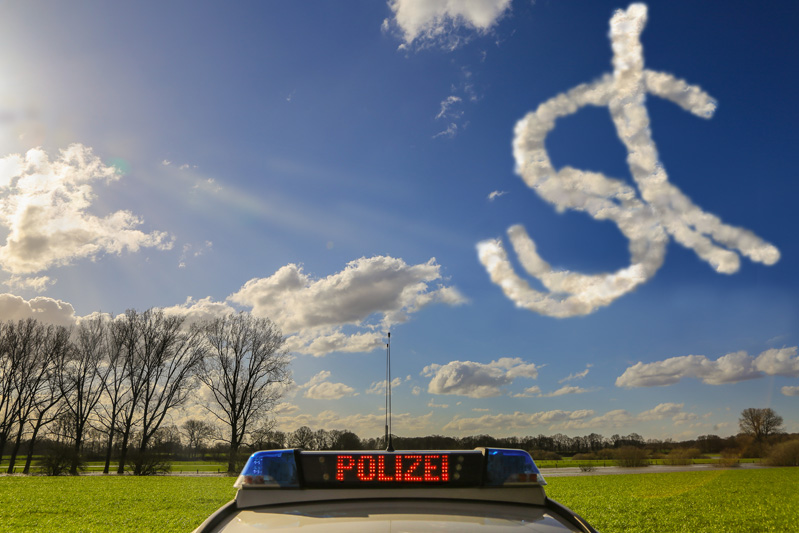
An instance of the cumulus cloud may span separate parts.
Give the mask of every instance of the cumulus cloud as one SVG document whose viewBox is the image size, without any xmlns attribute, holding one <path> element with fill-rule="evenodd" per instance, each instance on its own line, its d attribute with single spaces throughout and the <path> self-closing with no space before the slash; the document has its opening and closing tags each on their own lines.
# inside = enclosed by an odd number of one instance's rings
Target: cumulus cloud
<svg viewBox="0 0 799 533">
<path fill-rule="evenodd" d="M 487 33 L 510 8 L 511 0 L 392 0 L 389 4 L 394 16 L 392 20 L 386 19 L 383 23 L 383 29 L 398 28 L 404 42 L 401 48 L 414 44 L 421 48 L 433 46 L 453 50 L 469 40 L 468 34 L 462 31 L 462 28 L 480 33 Z"/>
<path fill-rule="evenodd" d="M 786 396 L 799 396 L 799 386 L 785 386 L 781 388 L 781 393 Z"/>
<path fill-rule="evenodd" d="M 298 387 L 305 390 L 304 397 L 312 399 L 327 400 L 339 399 L 345 397 L 357 396 L 358 394 L 355 389 L 342 383 L 335 383 L 327 381 L 331 374 L 329 371 L 321 371 L 310 379 L 307 383 Z"/>
<path fill-rule="evenodd" d="M 494 201 L 495 199 L 505 195 L 508 192 L 504 191 L 495 190 L 490 193 L 487 197 L 489 201 Z"/>
<path fill-rule="evenodd" d="M 104 165 L 91 149 L 79 144 L 73 144 L 52 161 L 46 152 L 40 149 L 29 150 L 25 155 L 16 154 L 0 159 L 0 224 L 8 230 L 6 241 L 0 248 L 0 268 L 14 275 L 34 274 L 49 268 L 66 265 L 83 258 L 95 258 L 107 253 L 120 254 L 124 251 L 137 252 L 141 247 L 171 248 L 172 242 L 167 233 L 160 231 L 145 233 L 135 228 L 143 221 L 129 211 L 122 210 L 100 217 L 88 213 L 96 197 L 93 188 L 95 184 L 112 182 L 122 178 L 117 169 Z"/>
<path fill-rule="evenodd" d="M 678 356 L 650 363 L 639 362 L 627 369 L 616 381 L 616 386 L 628 388 L 672 385 L 684 378 L 693 378 L 702 380 L 706 384 L 716 385 L 739 382 L 744 380 L 758 378 L 768 375 L 778 375 L 792 377 L 799 377 L 799 359 L 796 346 L 786 348 L 766 350 L 756 357 L 750 356 L 744 351 L 729 353 L 713 361 L 702 355 Z"/>
<path fill-rule="evenodd" d="M 185 317 L 187 325 L 223 317 L 236 312 L 234 308 L 223 302 L 215 302 L 209 297 L 196 300 L 190 296 L 183 304 L 163 308 L 165 315 L 175 315 Z"/>
<path fill-rule="evenodd" d="M 714 215 L 703 211 L 669 181 L 652 139 L 645 101 L 646 93 L 651 93 L 674 102 L 699 117 L 710 118 L 717 107 L 715 101 L 700 89 L 668 74 L 645 70 L 640 35 L 646 21 L 646 5 L 633 3 L 627 11 L 618 10 L 610 21 L 614 72 L 548 100 L 517 123 L 513 143 L 516 171 L 530 188 L 561 212 L 570 209 L 585 212 L 597 220 L 613 222 L 629 241 L 630 265 L 615 272 L 592 275 L 554 268 L 537 253 L 535 243 L 521 225 L 509 227 L 508 236 L 523 268 L 543 285 L 547 291 L 534 290 L 526 280 L 518 276 L 509 260 L 501 239 L 491 239 L 477 243 L 478 256 L 491 278 L 518 307 L 553 317 L 568 317 L 587 314 L 614 301 L 649 280 L 662 265 L 670 238 L 693 251 L 720 273 L 734 273 L 740 268 L 738 252 L 754 261 L 772 265 L 780 258 L 778 249 L 746 229 L 727 225 Z M 566 166 L 558 171 L 553 168 L 545 146 L 546 138 L 558 119 L 573 114 L 586 105 L 608 106 L 619 137 L 628 150 L 628 162 L 637 190 L 620 180 Z"/>
<path fill-rule="evenodd" d="M 15 295 L 6 293 L 0 295 L 0 321 L 15 321 L 30 318 L 34 318 L 42 322 L 69 327 L 76 324 L 79 320 L 72 305 L 63 301 L 46 297 L 37 297 L 27 300 Z"/>
<path fill-rule="evenodd" d="M 318 280 L 305 273 L 300 265 L 292 264 L 286 265 L 269 277 L 249 280 L 239 291 L 228 297 L 231 302 L 250 307 L 254 315 L 268 317 L 280 326 L 285 334 L 291 335 L 288 342 L 293 351 L 320 356 L 335 351 L 369 351 L 382 347 L 384 341 L 382 333 L 392 325 L 406 321 L 410 315 L 434 303 L 457 305 L 464 303 L 465 299 L 455 287 L 442 285 L 441 267 L 432 259 L 426 263 L 408 266 L 402 259 L 384 256 L 352 260 L 344 270 Z M 346 328 L 354 329 L 354 333 L 348 333 Z"/>
<path fill-rule="evenodd" d="M 449 394 L 460 395 L 475 398 L 483 398 L 497 396 L 502 393 L 502 387 L 510 384 L 516 378 L 528 378 L 535 379 L 538 375 L 538 367 L 534 364 L 525 362 L 519 358 L 501 358 L 486 364 L 469 361 L 452 361 L 444 365 L 432 364 L 425 367 L 422 372 L 423 376 L 431 378 L 428 388 L 428 392 L 434 394 Z"/>
</svg>

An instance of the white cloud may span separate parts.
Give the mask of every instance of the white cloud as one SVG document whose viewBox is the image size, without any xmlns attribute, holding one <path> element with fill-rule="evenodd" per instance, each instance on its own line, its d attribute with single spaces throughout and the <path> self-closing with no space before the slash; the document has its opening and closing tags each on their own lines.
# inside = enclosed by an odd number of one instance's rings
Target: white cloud
<svg viewBox="0 0 799 533">
<path fill-rule="evenodd" d="M 195 244 L 187 243 L 183 245 L 181 255 L 179 259 L 179 268 L 186 268 L 186 263 L 189 258 L 195 258 L 203 255 L 212 250 L 214 244 L 210 241 L 206 241 L 201 244 Z"/>
<path fill-rule="evenodd" d="M 593 415 L 593 411 L 589 410 L 566 411 L 560 410 L 554 410 L 545 412 L 527 413 L 517 411 L 511 414 L 501 414 L 485 415 L 477 417 L 463 418 L 457 415 L 442 428 L 445 430 L 463 432 L 474 432 L 489 433 L 496 432 L 511 433 L 515 431 L 522 432 L 538 427 L 547 427 L 551 429 L 557 427 L 559 423 L 581 420 Z"/>
<path fill-rule="evenodd" d="M 781 393 L 786 396 L 799 396 L 799 386 L 783 386 L 781 389 Z"/>
<path fill-rule="evenodd" d="M 422 372 L 423 376 L 431 378 L 428 388 L 428 392 L 434 394 L 450 394 L 461 395 L 476 398 L 486 398 L 500 395 L 502 387 L 510 384 L 517 377 L 536 379 L 538 372 L 535 364 L 525 362 L 519 358 L 502 358 L 486 364 L 469 361 L 452 361 L 444 365 L 433 364 L 425 367 Z"/>
<path fill-rule="evenodd" d="M 612 410 L 600 416 L 564 422 L 558 428 L 563 429 L 582 430 L 592 428 L 600 429 L 605 428 L 619 428 L 626 427 L 643 422 L 671 419 L 676 425 L 691 420 L 698 419 L 697 415 L 683 411 L 684 404 L 668 403 L 662 403 L 652 409 L 635 414 L 623 409 Z"/>
<path fill-rule="evenodd" d="M 448 408 L 450 404 L 436 404 L 434 399 L 431 398 L 427 405 L 428 407 L 435 408 Z"/>
<path fill-rule="evenodd" d="M 587 364 L 585 369 L 578 373 L 573 373 L 563 379 L 559 380 L 559 383 L 562 383 L 578 379 L 582 379 L 588 375 L 590 368 L 594 365 L 590 364 Z"/>
<path fill-rule="evenodd" d="M 594 410 L 581 410 L 569 411 L 557 410 L 528 413 L 518 411 L 508 414 L 488 414 L 477 417 L 464 418 L 457 415 L 442 429 L 464 433 L 474 432 L 505 434 L 531 432 L 535 430 L 546 429 L 552 431 L 621 428 L 643 422 L 670 419 L 677 425 L 698 418 L 695 414 L 683 412 L 683 404 L 663 403 L 649 410 L 636 414 L 623 409 L 612 410 L 596 417 Z"/>
<path fill-rule="evenodd" d="M 273 407 L 272 412 L 273 416 L 285 416 L 299 411 L 299 407 L 294 404 L 287 402 L 281 402 Z"/>
<path fill-rule="evenodd" d="M 38 293 L 44 292 L 48 287 L 53 285 L 56 281 L 48 276 L 31 277 L 27 276 L 18 276 L 14 275 L 4 282 L 5 285 L 12 289 L 32 290 Z"/>
<path fill-rule="evenodd" d="M 381 395 L 385 395 L 386 389 L 385 384 L 385 380 L 372 382 L 370 386 L 366 391 L 367 394 Z M 391 387 L 392 391 L 398 387 L 402 384 L 402 379 L 398 377 L 391 380 Z"/>
<path fill-rule="evenodd" d="M 673 357 L 665 360 L 648 363 L 639 362 L 628 368 L 616 381 L 616 386 L 625 388 L 662 386 L 674 384 L 684 378 L 692 378 L 701 379 L 704 383 L 715 385 L 738 382 L 749 379 L 759 378 L 765 375 L 779 375 L 791 377 L 799 377 L 799 357 L 797 357 L 797 347 L 766 350 L 756 357 L 749 356 L 745 351 L 741 351 L 727 354 L 713 361 L 702 355 L 693 355 Z"/>
<path fill-rule="evenodd" d="M 10 294 L 0 294 L 0 321 L 15 321 L 30 318 L 34 318 L 44 323 L 49 323 L 68 327 L 76 324 L 78 320 L 72 305 L 66 302 L 46 297 L 36 297 L 29 300 Z"/>
<path fill-rule="evenodd" d="M 147 234 L 135 228 L 143 222 L 130 211 L 116 211 L 102 218 L 91 214 L 89 209 L 96 198 L 92 185 L 98 182 L 108 183 L 120 179 L 121 175 L 115 168 L 105 165 L 92 152 L 90 148 L 74 143 L 52 161 L 42 149 L 30 149 L 24 156 L 17 154 L 0 159 L 0 224 L 9 231 L 5 244 L 0 249 L 0 268 L 13 274 L 31 274 L 53 267 L 67 265 L 81 258 L 96 258 L 106 253 L 120 254 L 124 251 L 136 252 L 143 247 L 170 248 L 173 244 L 166 232 L 157 231 Z"/>
<path fill-rule="evenodd" d="M 487 33 L 510 8 L 511 0 L 393 0 L 388 4 L 395 16 L 392 21 L 384 20 L 382 29 L 387 30 L 392 25 L 398 26 L 405 44 L 401 47 L 415 43 L 420 48 L 435 46 L 453 50 L 469 40 L 468 36 L 459 31 L 461 27 L 480 33 Z"/>
<path fill-rule="evenodd" d="M 401 259 L 384 256 L 352 260 L 344 270 L 321 279 L 315 279 L 303 272 L 302 266 L 294 264 L 285 265 L 270 277 L 251 279 L 237 292 L 228 298 L 232 302 L 251 307 L 254 315 L 268 317 L 280 326 L 285 334 L 293 336 L 288 340 L 292 350 L 319 356 L 335 351 L 370 351 L 384 346 L 382 333 L 392 325 L 406 321 L 410 315 L 431 304 L 438 303 L 457 306 L 466 300 L 454 287 L 442 285 L 441 267 L 432 259 L 426 263 L 409 266 Z M 355 333 L 345 333 L 345 328 L 356 329 Z"/>
<path fill-rule="evenodd" d="M 799 377 L 799 357 L 797 357 L 797 346 L 787 348 L 775 349 L 766 350 L 759 355 L 755 361 L 757 369 L 769 375 L 778 375 L 792 377 Z"/>
<path fill-rule="evenodd" d="M 442 137 L 453 138 L 457 134 L 458 130 L 458 125 L 453 122 L 448 125 L 446 129 L 439 132 L 432 137 L 435 138 Z"/>
<path fill-rule="evenodd" d="M 307 383 L 298 387 L 305 390 L 304 397 L 312 399 L 325 400 L 333 400 L 348 397 L 357 396 L 358 394 L 355 389 L 342 383 L 335 383 L 326 381 L 332 373 L 328 371 L 321 371 L 310 379 Z"/>
<path fill-rule="evenodd" d="M 544 394 L 543 393 L 542 397 L 554 397 L 561 396 L 569 394 L 580 394 L 590 392 L 592 392 L 592 389 L 588 389 L 577 386 L 564 386 L 550 393 Z"/>
<path fill-rule="evenodd" d="M 487 197 L 489 201 L 492 201 L 499 197 L 504 196 L 508 192 L 504 191 L 495 190 L 490 193 Z"/>
<path fill-rule="evenodd" d="M 344 415 L 332 410 L 326 410 L 316 414 L 297 414 L 290 416 L 276 416 L 279 429 L 286 431 L 294 431 L 299 427 L 305 425 L 313 429 L 348 429 L 363 438 L 382 436 L 383 432 L 385 417 L 384 413 L 363 414 L 359 413 Z M 432 429 L 431 419 L 434 411 L 424 415 L 413 415 L 409 413 L 392 413 L 392 432 L 397 433 L 413 433 L 422 432 Z"/>
<path fill-rule="evenodd" d="M 668 74 L 643 70 L 643 50 L 639 37 L 646 21 L 646 5 L 633 3 L 627 11 L 617 11 L 610 22 L 614 72 L 592 83 L 581 85 L 544 103 L 517 123 L 513 143 L 516 171 L 539 196 L 554 205 L 559 212 L 571 209 L 584 212 L 598 220 L 613 222 L 629 241 L 630 265 L 615 272 L 592 275 L 566 270 L 556 270 L 538 255 L 535 244 L 521 225 L 509 227 L 508 236 L 523 268 L 547 288 L 544 292 L 533 289 L 527 281 L 518 276 L 508 258 L 501 239 L 486 240 L 477 244 L 478 256 L 491 278 L 518 307 L 553 317 L 568 317 L 587 314 L 610 303 L 649 280 L 663 263 L 669 238 L 692 250 L 718 272 L 733 273 L 739 269 L 739 258 L 735 250 L 754 261 L 770 265 L 779 259 L 779 250 L 745 229 L 726 225 L 716 216 L 703 211 L 669 181 L 651 136 L 647 109 L 644 104 L 647 92 L 672 101 L 701 118 L 710 118 L 717 107 L 715 101 L 700 89 Z M 566 166 L 558 171 L 553 168 L 544 141 L 558 119 L 573 114 L 586 105 L 608 107 L 620 138 L 628 150 L 628 164 L 638 190 L 620 180 Z"/>
<path fill-rule="evenodd" d="M 185 316 L 187 325 L 199 322 L 224 317 L 237 311 L 234 308 L 223 302 L 215 302 L 209 297 L 198 300 L 188 297 L 186 301 L 182 304 L 163 308 L 164 313 L 167 315 Z"/>
<path fill-rule="evenodd" d="M 440 110 L 435 118 L 438 119 L 451 117 L 458 118 L 463 115 L 463 111 L 461 110 L 454 111 L 450 108 L 463 100 L 459 97 L 454 95 L 451 95 L 441 102 L 440 106 Z"/>
<path fill-rule="evenodd" d="M 638 417 L 638 419 L 643 421 L 656 420 L 660 420 L 666 418 L 672 418 L 681 414 L 685 414 L 681 412 L 685 404 L 669 403 L 662 403 L 650 410 L 642 412 Z"/>
<path fill-rule="evenodd" d="M 527 388 L 521 393 L 513 394 L 512 397 L 540 397 L 542 393 L 539 386 L 532 386 Z"/>
</svg>

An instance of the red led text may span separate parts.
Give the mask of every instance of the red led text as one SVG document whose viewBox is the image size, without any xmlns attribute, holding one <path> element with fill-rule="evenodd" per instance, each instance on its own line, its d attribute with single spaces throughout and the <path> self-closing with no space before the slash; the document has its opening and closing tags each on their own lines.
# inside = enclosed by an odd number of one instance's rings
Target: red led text
<svg viewBox="0 0 799 533">
<path fill-rule="evenodd" d="M 357 455 L 336 455 L 336 480 L 340 481 L 379 482 L 405 482 L 414 483 L 437 482 L 446 482 L 450 480 L 449 473 L 449 456 L 445 454 L 393 454 Z"/>
</svg>

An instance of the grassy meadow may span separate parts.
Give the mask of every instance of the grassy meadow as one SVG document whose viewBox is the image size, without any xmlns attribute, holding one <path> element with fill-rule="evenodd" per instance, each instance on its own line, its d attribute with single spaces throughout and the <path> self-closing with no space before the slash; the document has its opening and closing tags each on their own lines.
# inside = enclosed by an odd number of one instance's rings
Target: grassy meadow
<svg viewBox="0 0 799 533">
<path fill-rule="evenodd" d="M 653 532 L 792 531 L 799 522 L 799 468 L 774 468 L 750 470 L 722 469 L 698 472 L 550 478 L 547 493 L 553 498 L 570 507 L 604 533 L 625 532 Z M 234 496 L 233 479 L 225 477 L 191 477 L 169 476 L 155 477 L 109 476 L 47 477 L 2 476 L 0 480 L 0 523 L 4 532 L 41 531 L 88 532 L 131 532 L 138 531 L 189 532 L 203 521 L 208 515 Z"/>
</svg>

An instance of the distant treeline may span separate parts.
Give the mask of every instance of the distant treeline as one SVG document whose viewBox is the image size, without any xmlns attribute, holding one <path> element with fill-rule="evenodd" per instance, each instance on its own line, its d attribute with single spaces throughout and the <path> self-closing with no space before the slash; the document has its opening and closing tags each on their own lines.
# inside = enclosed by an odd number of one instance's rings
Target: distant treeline
<svg viewBox="0 0 799 533">
<path fill-rule="evenodd" d="M 671 439 L 647 439 L 636 433 L 622 436 L 617 434 L 607 437 L 597 433 L 571 437 L 561 433 L 552 435 L 495 437 L 486 434 L 461 437 L 434 435 L 419 437 L 407 437 L 392 435 L 392 446 L 398 450 L 459 449 L 471 449 L 482 447 L 514 448 L 568 456 L 580 453 L 593 453 L 605 449 L 616 449 L 630 447 L 644 448 L 656 453 L 664 453 L 676 448 L 696 448 L 703 454 L 717 454 L 729 449 L 740 449 L 749 443 L 745 435 L 731 436 L 703 435 L 691 440 L 675 441 Z M 364 449 L 386 449 L 385 437 L 371 438 L 361 438 L 353 432 L 345 430 L 314 430 L 304 426 L 292 432 L 270 431 L 263 434 L 261 441 L 253 444 L 266 448 L 299 448 L 323 450 Z M 783 438 L 791 437 L 783 434 Z"/>
</svg>

